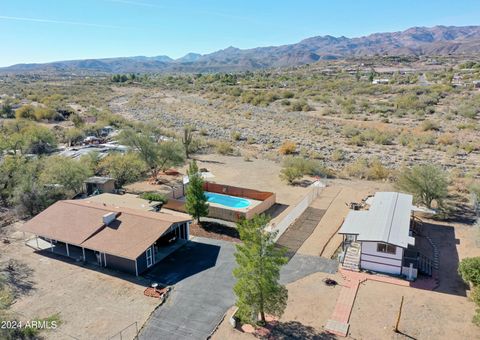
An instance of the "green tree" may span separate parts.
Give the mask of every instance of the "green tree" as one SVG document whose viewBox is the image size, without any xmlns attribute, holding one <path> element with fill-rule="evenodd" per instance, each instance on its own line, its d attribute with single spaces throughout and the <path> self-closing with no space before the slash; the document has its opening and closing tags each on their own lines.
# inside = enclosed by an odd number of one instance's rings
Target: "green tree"
<svg viewBox="0 0 480 340">
<path fill-rule="evenodd" d="M 169 167 L 181 165 L 184 161 L 184 152 L 182 147 L 179 143 L 171 141 L 163 142 L 159 144 L 151 137 L 134 131 L 134 130 L 129 129 L 122 132 L 119 137 L 120 142 L 131 147 L 134 151 L 138 152 L 141 158 L 147 165 L 151 171 L 153 178 L 157 176 L 159 171 L 168 169 Z"/>
<path fill-rule="evenodd" d="M 431 208 L 434 200 L 440 207 L 448 194 L 448 181 L 445 173 L 437 166 L 427 164 L 429 165 L 417 165 L 410 169 L 406 168 L 401 173 L 396 184 L 398 189 L 405 191 L 414 195 L 415 201 L 425 205 L 426 207 Z"/>
<path fill-rule="evenodd" d="M 200 175 L 198 167 L 194 159 L 192 161 L 187 172 L 189 178 L 189 182 L 186 189 L 185 199 L 186 199 L 185 205 L 186 211 L 200 223 L 200 217 L 208 216 L 208 207 L 207 198 L 205 194 L 203 189 L 204 181 Z"/>
<path fill-rule="evenodd" d="M 238 230 L 243 243 L 236 246 L 237 250 L 235 254 L 237 265 L 233 272 L 237 281 L 234 287 L 234 292 L 237 298 L 238 315 L 243 322 L 256 322 L 259 314 L 260 320 L 264 324 L 266 314 L 281 316 L 287 304 L 288 292 L 284 286 L 279 284 L 280 272 L 281 267 L 288 262 L 284 249 L 276 247 L 274 240 L 276 233 L 269 232 L 265 229 L 270 219 L 264 215 L 256 215 L 252 220 L 243 220 L 238 223 Z"/>
<path fill-rule="evenodd" d="M 144 162 L 139 157 L 136 153 L 119 154 L 115 153 L 108 156 L 101 160 L 98 166 L 101 174 L 110 176 L 115 179 L 118 186 L 122 187 L 126 184 L 139 180 L 146 171 L 146 167 Z"/>
<path fill-rule="evenodd" d="M 73 192 L 75 194 L 81 192 L 85 180 L 92 175 L 91 170 L 84 164 L 76 160 L 59 156 L 54 156 L 46 158 L 43 170 L 40 176 L 40 184 L 50 187 L 58 185 L 64 188 L 65 191 Z"/>
<path fill-rule="evenodd" d="M 11 101 L 8 99 L 4 101 L 0 110 L 0 116 L 2 116 L 6 118 L 13 118 L 15 117 L 13 109 L 11 105 Z"/>
</svg>

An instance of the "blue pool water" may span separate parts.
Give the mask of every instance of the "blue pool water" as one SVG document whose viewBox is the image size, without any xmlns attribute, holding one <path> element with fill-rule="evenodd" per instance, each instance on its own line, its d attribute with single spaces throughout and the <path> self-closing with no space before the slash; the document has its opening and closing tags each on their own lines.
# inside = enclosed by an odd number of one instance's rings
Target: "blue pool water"
<svg viewBox="0 0 480 340">
<path fill-rule="evenodd" d="M 250 206 L 251 204 L 248 200 L 243 198 L 225 195 L 214 193 L 208 192 L 204 192 L 207 197 L 208 202 L 212 203 L 216 203 L 222 205 L 232 208 L 245 208 Z"/>
</svg>

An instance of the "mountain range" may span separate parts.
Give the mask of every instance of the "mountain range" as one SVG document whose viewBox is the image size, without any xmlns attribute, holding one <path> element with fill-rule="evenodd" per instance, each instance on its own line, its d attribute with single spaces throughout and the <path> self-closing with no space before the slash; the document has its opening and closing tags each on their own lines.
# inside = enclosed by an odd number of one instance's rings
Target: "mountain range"
<svg viewBox="0 0 480 340">
<path fill-rule="evenodd" d="M 480 26 L 436 26 L 432 27 L 415 27 L 399 32 L 377 33 L 366 36 L 354 38 L 326 36 L 319 36 L 306 39 L 294 44 L 246 49 L 241 49 L 230 47 L 208 54 L 189 53 L 183 57 L 175 60 L 167 56 L 144 57 L 144 56 L 63 61 L 40 64 L 19 64 L 1 68 L 0 73 L 46 73 L 81 74 L 179 72 L 232 72 L 277 67 L 296 66 L 315 62 L 321 60 L 338 59 L 347 57 L 381 55 L 429 55 L 472 54 L 480 52 Z"/>
</svg>

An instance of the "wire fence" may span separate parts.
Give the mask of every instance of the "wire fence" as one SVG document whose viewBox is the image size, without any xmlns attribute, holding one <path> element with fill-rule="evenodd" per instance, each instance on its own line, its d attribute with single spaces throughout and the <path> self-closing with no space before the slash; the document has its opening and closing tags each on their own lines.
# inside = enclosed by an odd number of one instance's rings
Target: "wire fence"
<svg viewBox="0 0 480 340">
<path fill-rule="evenodd" d="M 115 334 L 109 337 L 108 340 L 137 340 L 139 331 L 138 328 L 138 322 L 133 322 L 133 323 L 129 325 Z"/>
<path fill-rule="evenodd" d="M 117 333 L 116 333 L 107 339 L 110 340 L 137 340 L 138 338 L 138 323 L 139 322 L 135 321 Z"/>
</svg>

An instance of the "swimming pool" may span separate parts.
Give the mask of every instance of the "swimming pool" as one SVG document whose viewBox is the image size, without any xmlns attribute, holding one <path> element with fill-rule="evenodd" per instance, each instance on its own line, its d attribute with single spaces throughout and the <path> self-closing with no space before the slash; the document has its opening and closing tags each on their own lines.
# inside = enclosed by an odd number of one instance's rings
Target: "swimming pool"
<svg viewBox="0 0 480 340">
<path fill-rule="evenodd" d="M 232 208 L 246 208 L 250 206 L 251 204 L 249 200 L 242 198 L 233 196 L 225 195 L 209 192 L 204 192 L 207 197 L 208 202 L 223 205 Z"/>
</svg>

